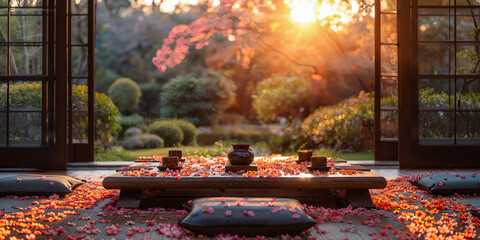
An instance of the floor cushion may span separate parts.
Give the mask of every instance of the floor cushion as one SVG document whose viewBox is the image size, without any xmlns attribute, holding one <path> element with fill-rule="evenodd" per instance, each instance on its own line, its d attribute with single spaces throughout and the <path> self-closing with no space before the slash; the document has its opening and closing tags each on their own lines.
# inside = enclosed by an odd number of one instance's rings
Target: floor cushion
<svg viewBox="0 0 480 240">
<path fill-rule="evenodd" d="M 84 183 L 84 180 L 79 179 L 71 177 L 58 175 L 47 175 L 25 174 L 15 174 L 11 175 L 5 176 L 0 177 L 0 195 L 45 195 L 56 194 L 63 195 L 72 192 L 72 190 Z"/>
<path fill-rule="evenodd" d="M 296 200 L 283 198 L 236 198 L 232 197 L 226 198 L 220 198 L 202 198 L 194 200 L 191 212 L 179 222 L 180 226 L 195 233 L 211 236 L 222 234 L 226 234 L 244 236 L 254 236 L 259 235 L 272 236 L 282 234 L 289 234 L 294 235 L 302 232 L 317 224 L 314 220 L 305 214 L 300 203 Z"/>
<path fill-rule="evenodd" d="M 480 176 L 474 173 L 451 174 L 445 173 L 432 173 L 423 176 L 410 179 L 409 182 L 422 189 L 427 191 L 432 194 L 449 195 L 456 193 L 461 194 L 480 193 Z"/>
</svg>

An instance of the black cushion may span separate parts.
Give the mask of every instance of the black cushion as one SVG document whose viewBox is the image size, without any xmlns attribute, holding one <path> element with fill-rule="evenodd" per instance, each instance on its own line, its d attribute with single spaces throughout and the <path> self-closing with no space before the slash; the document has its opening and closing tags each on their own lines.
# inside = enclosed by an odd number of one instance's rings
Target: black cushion
<svg viewBox="0 0 480 240">
<path fill-rule="evenodd" d="M 84 182 L 83 180 L 66 176 L 56 175 L 46 175 L 24 174 L 16 174 L 0 177 L 0 195 L 23 195 L 46 194 L 56 194 L 63 195 L 72 192 L 73 189 L 83 184 Z"/>
<path fill-rule="evenodd" d="M 432 194 L 449 195 L 456 193 L 461 194 L 480 193 L 480 176 L 470 173 L 455 174 L 441 173 L 432 173 L 422 177 L 410 179 L 409 181 L 420 188 L 427 191 Z"/>
<path fill-rule="evenodd" d="M 312 218 L 305 214 L 300 203 L 296 200 L 283 198 L 231 198 L 201 198 L 193 201 L 192 212 L 179 222 L 180 226 L 195 233 L 211 236 L 222 234 L 227 234 L 243 236 L 252 236 L 261 235 L 270 236 L 282 234 L 289 234 L 294 235 L 302 232 L 317 224 Z"/>
</svg>

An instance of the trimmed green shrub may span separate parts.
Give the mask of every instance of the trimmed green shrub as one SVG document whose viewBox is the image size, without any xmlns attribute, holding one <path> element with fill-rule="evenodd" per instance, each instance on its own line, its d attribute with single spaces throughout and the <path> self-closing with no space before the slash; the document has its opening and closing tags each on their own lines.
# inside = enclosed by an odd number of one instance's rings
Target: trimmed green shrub
<svg viewBox="0 0 480 240">
<path fill-rule="evenodd" d="M 315 112 L 305 119 L 302 125 L 303 132 L 308 135 L 299 137 L 304 138 L 310 137 L 313 142 L 336 151 L 350 151 L 348 152 L 367 150 L 373 149 L 373 139 L 374 117 L 373 111 L 374 95 L 361 92 L 358 97 L 349 98 L 334 106 L 322 107 L 318 108 Z"/>
<path fill-rule="evenodd" d="M 157 121 L 148 126 L 148 132 L 152 134 L 154 134 L 160 137 L 164 140 L 164 145 L 167 147 L 171 147 L 180 145 L 183 140 L 183 133 L 181 129 L 176 123 L 169 121 Z"/>
<path fill-rule="evenodd" d="M 108 91 L 109 96 L 118 108 L 122 113 L 129 112 L 136 108 L 138 106 L 139 100 L 142 95 L 141 91 L 137 83 L 129 78 L 120 78 L 115 81 L 110 87 Z"/>
<path fill-rule="evenodd" d="M 215 103 L 210 99 L 206 95 L 202 86 L 198 80 L 189 74 L 188 76 L 180 76 L 171 80 L 163 86 L 160 98 L 161 104 L 161 116 L 164 118 L 181 118 L 198 125 L 204 122 L 209 122 L 215 111 Z"/>
<path fill-rule="evenodd" d="M 95 90 L 98 92 L 107 94 L 109 87 L 113 84 L 115 80 L 116 80 L 122 77 L 109 69 L 102 67 L 98 67 L 100 68 L 95 68 Z"/>
<path fill-rule="evenodd" d="M 163 139 L 155 135 L 151 134 L 141 134 L 134 137 L 136 138 L 143 142 L 144 146 L 144 148 L 162 148 L 164 147 L 164 143 Z"/>
<path fill-rule="evenodd" d="M 197 133 L 197 129 L 194 124 L 191 123 L 184 120 L 171 120 L 180 127 L 183 133 L 183 136 L 182 145 L 187 146 L 192 146 L 196 145 Z"/>
<path fill-rule="evenodd" d="M 144 117 L 138 114 L 132 114 L 134 115 L 124 116 L 120 116 L 120 124 L 123 130 L 126 130 L 133 127 L 140 128 L 140 129 L 142 128 L 144 124 Z"/>
<path fill-rule="evenodd" d="M 130 127 L 132 128 L 128 128 L 124 133 L 124 138 L 127 138 L 135 136 L 142 134 L 142 130 L 138 128 L 134 127 Z"/>
<path fill-rule="evenodd" d="M 125 138 L 122 147 L 123 145 L 123 148 L 131 150 L 132 149 L 141 149 L 145 147 L 145 146 L 142 140 L 139 139 L 138 136 L 132 136 L 134 137 Z"/>
<path fill-rule="evenodd" d="M 95 110 L 95 132 L 96 144 L 101 144 L 106 149 L 110 148 L 113 143 L 113 137 L 116 136 L 121 129 L 119 122 L 119 112 L 117 107 L 113 103 L 110 98 L 104 94 L 95 92 L 94 96 L 95 100 L 94 108 Z M 72 89 L 72 94 L 73 110 L 79 112 L 87 110 L 88 96 L 88 86 L 74 85 Z M 86 139 L 87 123 L 87 116 L 80 114 L 74 114 L 74 125 L 73 129 L 75 129 L 74 133 L 74 139 Z"/>
<path fill-rule="evenodd" d="M 236 87 L 233 81 L 218 74 L 211 74 L 207 77 L 201 78 L 196 78 L 191 75 L 183 76 L 178 76 L 170 81 L 162 87 L 162 92 L 160 97 L 161 107 L 160 113 L 163 118 L 183 119 L 198 126 L 211 125 L 218 113 L 232 106 L 235 101 L 235 93 Z"/>
<path fill-rule="evenodd" d="M 264 80 L 257 85 L 256 92 L 253 96 L 253 106 L 259 116 L 265 121 L 274 120 L 278 117 L 298 117 L 305 116 L 305 111 L 308 106 L 308 90 L 310 81 L 308 79 L 297 77 L 274 76 L 271 77 Z"/>
</svg>

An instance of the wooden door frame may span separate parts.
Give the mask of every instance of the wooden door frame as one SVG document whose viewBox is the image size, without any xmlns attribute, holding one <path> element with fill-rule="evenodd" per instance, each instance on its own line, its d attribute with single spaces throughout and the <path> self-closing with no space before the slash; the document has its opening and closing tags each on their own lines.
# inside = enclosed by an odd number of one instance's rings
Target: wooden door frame
<svg viewBox="0 0 480 240">
<path fill-rule="evenodd" d="M 64 20 L 66 16 L 66 1 L 44 0 L 44 11 L 49 11 L 46 19 L 47 23 L 44 26 L 46 46 L 47 48 L 44 52 L 46 55 L 45 67 L 47 80 L 42 89 L 42 126 L 43 130 L 42 145 L 25 147 L 20 145 L 8 145 L 4 147 L 0 147 L 0 167 L 5 168 L 31 168 L 55 170 L 66 169 L 67 144 L 66 141 L 66 104 L 67 96 L 65 91 L 67 82 L 66 65 L 67 56 L 66 45 L 66 32 L 67 26 Z M 48 141 L 43 140 L 48 137 Z"/>
<path fill-rule="evenodd" d="M 418 17 L 417 0 L 409 1 L 398 0 L 398 25 L 399 39 L 399 142 L 398 147 L 399 151 L 399 162 L 401 168 L 476 168 L 480 167 L 480 144 L 463 145 L 459 145 L 440 143 L 424 144 L 426 143 L 419 143 L 419 102 L 418 97 L 419 93 L 417 81 L 418 81 L 418 60 L 417 35 Z"/>
</svg>

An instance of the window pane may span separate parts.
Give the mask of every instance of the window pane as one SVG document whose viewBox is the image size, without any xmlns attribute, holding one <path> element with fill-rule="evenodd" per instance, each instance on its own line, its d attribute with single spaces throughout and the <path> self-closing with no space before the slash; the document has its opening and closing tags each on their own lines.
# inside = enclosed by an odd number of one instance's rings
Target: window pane
<svg viewBox="0 0 480 240">
<path fill-rule="evenodd" d="M 76 77 L 84 77 L 88 76 L 88 48 L 86 47 L 72 47 L 72 68 L 73 76 Z"/>
<path fill-rule="evenodd" d="M 88 13 L 88 1 L 90 0 L 71 0 L 72 2 L 72 9 L 73 13 Z"/>
<path fill-rule="evenodd" d="M 384 139 L 398 138 L 398 111 L 381 111 L 380 116 L 381 138 Z"/>
<path fill-rule="evenodd" d="M 37 112 L 20 112 L 22 113 L 14 112 L 9 112 L 9 141 L 12 143 L 41 143 L 41 128 L 42 130 L 41 121 L 41 113 Z"/>
<path fill-rule="evenodd" d="M 7 87 L 7 81 L 0 81 L 0 112 L 2 111 L 6 111 L 7 95 L 8 88 Z M 4 125 L 0 125 L 1 126 L 6 126 Z"/>
<path fill-rule="evenodd" d="M 17 111 L 40 111 L 42 108 L 42 82 L 11 82 L 10 87 L 10 95 L 9 100 L 10 106 L 10 110 Z"/>
<path fill-rule="evenodd" d="M 457 9 L 457 34 L 456 32 L 457 41 L 472 41 L 479 40 L 477 35 L 477 39 L 475 39 L 475 22 L 479 23 L 480 19 L 480 9 L 476 8 L 471 8 L 473 9 Z M 470 1 L 473 2 L 477 2 L 475 1 Z"/>
<path fill-rule="evenodd" d="M 7 51 L 7 47 L 4 47 L 0 46 L 0 75 L 6 75 L 7 73 L 7 64 L 8 58 Z"/>
<path fill-rule="evenodd" d="M 456 53 L 457 61 L 457 74 L 462 75 L 469 75 L 476 74 L 480 73 L 480 69 L 477 63 L 480 61 L 480 45 L 472 45 L 468 46 L 457 46 L 457 55 Z"/>
<path fill-rule="evenodd" d="M 397 41 L 397 15 L 395 14 L 381 14 L 381 40 L 379 40 L 383 43 L 396 43 Z"/>
<path fill-rule="evenodd" d="M 419 9 L 418 26 L 418 41 L 446 41 L 453 40 L 454 16 L 453 10 L 447 9 Z"/>
<path fill-rule="evenodd" d="M 457 114 L 457 136 L 459 143 L 464 142 L 473 142 L 480 143 L 480 113 L 479 108 L 476 108 L 476 111 L 459 111 Z"/>
<path fill-rule="evenodd" d="M 88 142 L 88 91 L 87 80 L 75 79 L 73 82 L 72 92 L 73 116 L 73 120 L 72 137 L 74 143 L 84 143 Z"/>
<path fill-rule="evenodd" d="M 453 54 L 453 47 L 447 46 L 438 46 L 420 45 L 418 52 L 418 69 L 420 74 L 435 74 L 433 75 L 442 74 L 448 74 L 452 72 L 454 67 L 454 63 Z"/>
<path fill-rule="evenodd" d="M 381 11 L 395 11 L 397 6 L 395 5 L 397 5 L 397 1 L 395 0 L 381 0 Z"/>
<path fill-rule="evenodd" d="M 44 15 L 44 10 L 41 8 L 15 8 L 11 10 L 11 15 L 14 16 L 22 16 L 26 15 L 33 16 L 40 16 Z M 13 26 L 12 24 L 11 26 Z"/>
<path fill-rule="evenodd" d="M 396 74 L 398 69 L 398 53 L 397 46 L 391 45 L 382 45 L 384 46 L 380 46 L 381 54 L 381 73 L 386 74 Z"/>
<path fill-rule="evenodd" d="M 5 145 L 6 143 L 6 127 L 0 127 L 0 145 Z M 0 112 L 0 126 L 6 126 L 6 114 L 5 112 L 1 112 L 1 109 Z"/>
<path fill-rule="evenodd" d="M 387 105 L 391 107 L 394 106 L 398 106 L 398 78 L 396 77 L 387 77 L 383 76 L 380 83 L 381 85 L 381 92 L 382 100 L 388 98 L 392 100 L 387 100 L 388 104 Z"/>
<path fill-rule="evenodd" d="M 419 111 L 419 137 L 421 142 L 438 142 L 453 143 L 453 127 L 454 125 L 453 112 L 445 111 Z"/>
<path fill-rule="evenodd" d="M 43 75 L 43 46 L 24 46 L 12 46 L 11 49 L 13 53 L 13 57 L 10 58 L 10 75 Z"/>
<path fill-rule="evenodd" d="M 453 0 L 418 0 L 418 5 L 421 6 L 447 6 L 452 4 Z"/>
<path fill-rule="evenodd" d="M 7 25 L 8 21 L 6 16 L 2 16 L 2 14 L 6 13 L 6 11 L 2 9 L 0 9 L 0 42 L 8 42 L 6 32 L 7 34 Z M 0 55 L 0 56 L 4 56 L 2 55 Z"/>
<path fill-rule="evenodd" d="M 445 79 L 419 79 L 419 105 L 420 109 L 440 109 L 444 110 L 453 108 L 454 95 L 453 94 L 454 88 L 453 84 L 453 80 Z"/>
<path fill-rule="evenodd" d="M 17 26 L 10 28 L 10 38 L 11 42 L 42 42 L 42 21 L 43 21 L 41 16 L 13 16 L 9 19 L 11 19 L 10 26 Z"/>
<path fill-rule="evenodd" d="M 76 44 L 88 44 L 88 17 L 86 16 L 73 16 L 72 19 L 72 35 L 73 43 Z"/>
<path fill-rule="evenodd" d="M 458 6 L 480 6 L 480 3 L 476 0 L 456 0 L 457 7 Z"/>
<path fill-rule="evenodd" d="M 42 5 L 43 0 L 11 0 L 11 7 L 41 7 Z"/>
<path fill-rule="evenodd" d="M 0 8 L 3 7 L 8 7 L 8 0 L 0 0 Z"/>
</svg>

